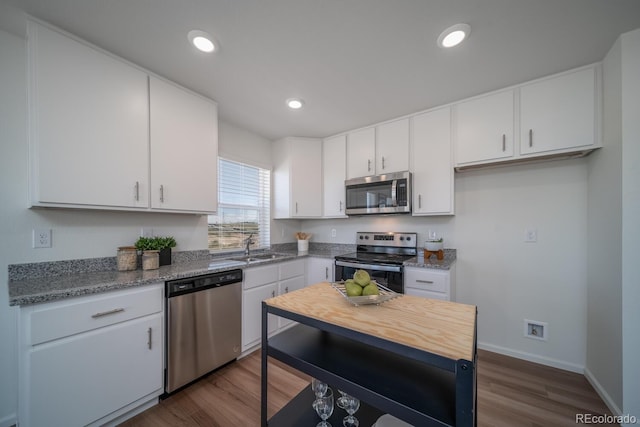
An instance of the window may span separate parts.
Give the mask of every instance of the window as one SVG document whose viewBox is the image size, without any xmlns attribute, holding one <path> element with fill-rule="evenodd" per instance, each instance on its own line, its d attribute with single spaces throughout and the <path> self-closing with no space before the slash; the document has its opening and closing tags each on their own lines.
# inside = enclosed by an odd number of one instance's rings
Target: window
<svg viewBox="0 0 640 427">
<path fill-rule="evenodd" d="M 270 171 L 241 163 L 218 158 L 218 208 L 217 215 L 209 215 L 208 222 L 208 248 L 215 251 L 241 249 L 245 247 L 245 241 L 251 234 L 253 242 L 252 248 L 270 247 Z"/>
</svg>

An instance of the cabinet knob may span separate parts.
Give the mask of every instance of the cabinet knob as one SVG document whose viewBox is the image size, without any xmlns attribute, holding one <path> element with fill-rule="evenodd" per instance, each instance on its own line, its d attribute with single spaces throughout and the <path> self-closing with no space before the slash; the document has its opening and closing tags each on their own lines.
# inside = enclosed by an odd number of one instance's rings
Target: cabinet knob
<svg viewBox="0 0 640 427">
<path fill-rule="evenodd" d="M 273 296 L 271 297 L 275 297 L 275 291 L 276 290 L 272 291 L 271 295 Z"/>
<path fill-rule="evenodd" d="M 285 293 L 288 293 L 289 291 L 288 287 L 289 286 L 285 287 Z"/>
</svg>

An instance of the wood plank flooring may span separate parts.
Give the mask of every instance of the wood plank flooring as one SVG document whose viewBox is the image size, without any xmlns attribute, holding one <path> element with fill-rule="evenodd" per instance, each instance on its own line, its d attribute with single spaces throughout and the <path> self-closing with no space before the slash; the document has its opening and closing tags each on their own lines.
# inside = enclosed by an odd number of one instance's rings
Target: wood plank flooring
<svg viewBox="0 0 640 427">
<path fill-rule="evenodd" d="M 576 426 L 576 414 L 584 413 L 599 414 L 610 414 L 606 406 L 587 381 L 584 376 L 486 351 L 479 350 L 478 365 L 478 427 L 531 427 Z M 242 359 L 226 366 L 187 388 L 164 400 L 154 407 L 123 423 L 121 427 L 187 427 L 196 426 L 219 427 L 251 427 L 260 425 L 260 352 L 257 351 Z M 270 361 L 269 372 L 269 402 L 268 411 L 271 416 L 309 384 L 310 377 L 276 361 Z"/>
</svg>

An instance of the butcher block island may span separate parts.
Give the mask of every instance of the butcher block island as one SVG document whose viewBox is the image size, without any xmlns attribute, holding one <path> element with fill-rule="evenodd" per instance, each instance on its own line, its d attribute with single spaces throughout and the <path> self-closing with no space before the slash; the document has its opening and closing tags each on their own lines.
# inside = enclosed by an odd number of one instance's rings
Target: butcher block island
<svg viewBox="0 0 640 427">
<path fill-rule="evenodd" d="M 314 396 L 309 386 L 269 419 L 267 413 L 268 357 L 272 357 L 329 384 L 337 398 L 339 389 L 361 400 L 361 406 L 355 415 L 363 426 L 371 427 L 381 415 L 388 413 L 415 426 L 476 426 L 476 365 L 477 361 L 476 306 L 406 295 L 402 295 L 377 305 L 354 305 L 329 283 L 318 283 L 296 291 L 265 300 L 262 304 L 262 386 L 261 417 L 263 426 L 287 426 L 314 425 L 321 420 L 312 407 Z M 273 336 L 268 336 L 267 322 L 271 314 L 296 321 L 296 325 Z M 346 412 L 336 406 L 329 422 L 335 426 L 341 425 Z"/>
</svg>

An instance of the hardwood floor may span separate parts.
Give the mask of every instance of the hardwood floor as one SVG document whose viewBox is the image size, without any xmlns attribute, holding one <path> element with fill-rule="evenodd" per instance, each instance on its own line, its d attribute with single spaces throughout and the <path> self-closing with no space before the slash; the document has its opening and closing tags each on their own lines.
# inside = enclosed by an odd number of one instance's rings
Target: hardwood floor
<svg viewBox="0 0 640 427">
<path fill-rule="evenodd" d="M 478 426 L 483 427 L 525 427 L 576 426 L 576 413 L 611 414 L 605 405 L 587 381 L 584 376 L 485 351 L 479 350 L 478 365 Z M 189 387 L 162 401 L 156 406 L 123 423 L 121 427 L 153 427 L 196 426 L 221 427 L 260 426 L 260 352 L 256 351 L 248 356 L 217 371 Z M 276 361 L 271 361 L 269 368 L 269 415 L 274 414 L 309 383 L 309 377 Z"/>
</svg>

